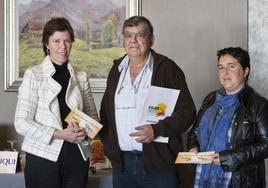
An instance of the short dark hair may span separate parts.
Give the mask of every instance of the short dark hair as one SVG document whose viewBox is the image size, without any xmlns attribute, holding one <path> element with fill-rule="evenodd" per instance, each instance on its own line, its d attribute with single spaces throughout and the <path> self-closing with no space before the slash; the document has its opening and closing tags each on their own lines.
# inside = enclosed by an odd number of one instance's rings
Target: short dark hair
<svg viewBox="0 0 268 188">
<path fill-rule="evenodd" d="M 227 47 L 229 48 L 224 48 L 218 51 L 217 54 L 218 60 L 219 62 L 220 57 L 226 55 L 230 55 L 234 58 L 239 62 L 243 69 L 244 71 L 247 67 L 249 70 L 248 75 L 246 77 L 246 81 L 247 81 L 249 76 L 250 70 L 250 57 L 248 52 L 240 47 Z"/>
<path fill-rule="evenodd" d="M 46 46 L 48 45 L 49 37 L 53 35 L 56 31 L 60 31 L 64 32 L 65 31 L 69 32 L 71 38 L 71 42 L 74 42 L 74 32 L 72 27 L 67 19 L 62 17 L 54 17 L 45 24 L 43 31 L 42 42 L 43 46 L 43 50 L 46 56 L 47 54 L 48 56 L 47 48 Z"/>
<path fill-rule="evenodd" d="M 151 38 L 153 35 L 153 27 L 151 23 L 146 17 L 140 16 L 133 16 L 124 21 L 122 33 L 124 34 L 124 30 L 126 27 L 130 27 L 139 25 L 140 24 L 144 24 L 146 28 L 146 30 L 150 36 Z"/>
</svg>

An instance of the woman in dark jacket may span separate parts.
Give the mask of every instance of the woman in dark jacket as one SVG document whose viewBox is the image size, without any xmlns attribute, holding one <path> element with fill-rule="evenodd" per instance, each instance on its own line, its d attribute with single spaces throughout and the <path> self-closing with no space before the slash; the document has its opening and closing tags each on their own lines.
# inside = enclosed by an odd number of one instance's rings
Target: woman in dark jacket
<svg viewBox="0 0 268 188">
<path fill-rule="evenodd" d="M 213 157 L 212 164 L 201 164 L 197 165 L 194 187 L 214 188 L 223 188 L 227 187 L 240 188 L 264 188 L 266 184 L 265 181 L 265 167 L 264 160 L 268 155 L 268 105 L 267 100 L 254 91 L 251 87 L 246 84 L 250 70 L 250 60 L 248 52 L 239 47 L 234 48 L 230 47 L 218 51 L 218 75 L 222 88 L 209 94 L 204 100 L 197 117 L 188 137 L 188 148 L 190 152 L 198 152 L 215 151 Z"/>
</svg>

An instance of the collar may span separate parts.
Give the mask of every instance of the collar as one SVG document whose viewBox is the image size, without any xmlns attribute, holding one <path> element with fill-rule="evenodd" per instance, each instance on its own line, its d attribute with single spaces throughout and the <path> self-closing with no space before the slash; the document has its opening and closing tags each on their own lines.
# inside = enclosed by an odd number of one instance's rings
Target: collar
<svg viewBox="0 0 268 188">
<path fill-rule="evenodd" d="M 226 91 L 223 87 L 219 89 L 217 93 L 224 96 L 226 95 L 227 97 L 228 93 L 227 95 Z M 243 91 L 245 87 L 245 84 L 241 86 L 242 87 L 233 93 L 228 95 L 232 96 L 230 95 L 236 95 L 237 93 L 241 93 L 241 91 Z"/>
<path fill-rule="evenodd" d="M 42 65 L 43 65 L 45 72 L 45 74 L 46 72 L 48 76 L 52 76 L 56 71 L 56 70 L 48 54 L 43 61 Z M 71 76 L 75 75 L 74 74 L 74 70 L 72 66 L 71 67 L 71 63 L 72 62 L 68 61 L 67 67 L 69 71 Z"/>
<path fill-rule="evenodd" d="M 129 65 L 129 57 L 130 56 L 126 55 L 121 62 L 118 67 L 119 72 L 122 72 L 122 70 L 126 70 Z M 152 71 L 153 71 L 153 60 L 152 56 L 151 51 L 149 51 L 149 55 L 146 63 L 144 67 L 145 68 L 149 67 L 149 70 Z"/>
</svg>

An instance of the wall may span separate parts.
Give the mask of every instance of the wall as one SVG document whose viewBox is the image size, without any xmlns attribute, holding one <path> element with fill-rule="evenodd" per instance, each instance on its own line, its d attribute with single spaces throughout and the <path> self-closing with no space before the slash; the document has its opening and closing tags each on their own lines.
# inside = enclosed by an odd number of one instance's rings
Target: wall
<svg viewBox="0 0 268 188">
<path fill-rule="evenodd" d="M 268 0 L 259 0 L 257 1 L 249 1 L 249 16 L 248 23 L 249 29 L 248 35 L 249 51 L 251 59 L 251 66 L 252 64 L 249 83 L 261 94 L 267 98 L 268 98 L 268 76 L 267 78 L 268 70 L 268 61 L 267 63 L 268 55 Z"/>
</svg>

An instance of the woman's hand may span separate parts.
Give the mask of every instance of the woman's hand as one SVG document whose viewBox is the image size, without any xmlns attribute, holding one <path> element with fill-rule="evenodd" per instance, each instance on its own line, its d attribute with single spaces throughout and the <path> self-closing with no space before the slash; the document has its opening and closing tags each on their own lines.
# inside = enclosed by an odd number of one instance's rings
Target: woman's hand
<svg viewBox="0 0 268 188">
<path fill-rule="evenodd" d="M 80 128 L 76 122 L 71 122 L 66 129 L 60 130 L 56 129 L 54 132 L 53 137 L 57 139 L 62 139 L 71 143 L 81 143 L 86 137 L 86 132 L 85 130 Z"/>
<path fill-rule="evenodd" d="M 212 163 L 216 165 L 220 165 L 220 160 L 219 153 L 215 153 L 213 156 Z"/>
<path fill-rule="evenodd" d="M 71 143 L 80 143 L 85 139 L 86 135 L 85 131 L 83 130 L 85 129 L 73 128 L 67 127 L 69 128 L 64 129 L 63 132 L 64 137 L 63 139 Z"/>
</svg>

